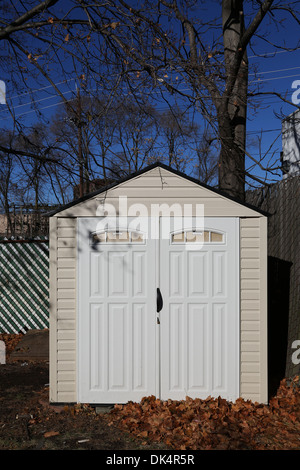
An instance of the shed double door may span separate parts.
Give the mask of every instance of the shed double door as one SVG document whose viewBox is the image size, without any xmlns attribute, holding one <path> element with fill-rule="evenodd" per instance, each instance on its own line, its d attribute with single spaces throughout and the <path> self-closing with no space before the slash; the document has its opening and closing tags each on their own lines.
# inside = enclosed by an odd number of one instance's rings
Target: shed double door
<svg viewBox="0 0 300 470">
<path fill-rule="evenodd" d="M 83 218 L 78 220 L 78 401 L 92 403 L 125 403 L 129 401 L 140 401 L 142 397 L 152 395 L 162 399 L 206 398 L 210 395 L 235 400 L 239 393 L 239 351 L 238 304 L 239 280 L 238 271 L 238 218 L 206 218 L 204 227 L 199 230 L 194 227 L 165 231 L 162 236 L 162 219 L 149 220 L 148 230 L 138 230 L 129 223 L 115 226 L 115 222 L 102 224 L 102 218 Z M 150 226 L 155 228 L 156 237 L 150 234 Z"/>
</svg>

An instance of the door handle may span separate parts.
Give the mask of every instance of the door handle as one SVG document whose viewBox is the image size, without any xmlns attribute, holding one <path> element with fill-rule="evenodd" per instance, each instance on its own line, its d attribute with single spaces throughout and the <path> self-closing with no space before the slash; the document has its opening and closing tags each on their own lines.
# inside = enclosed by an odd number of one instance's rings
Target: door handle
<svg viewBox="0 0 300 470">
<path fill-rule="evenodd" d="M 157 288 L 157 312 L 160 312 L 163 306 L 163 299 L 159 288 Z"/>
</svg>

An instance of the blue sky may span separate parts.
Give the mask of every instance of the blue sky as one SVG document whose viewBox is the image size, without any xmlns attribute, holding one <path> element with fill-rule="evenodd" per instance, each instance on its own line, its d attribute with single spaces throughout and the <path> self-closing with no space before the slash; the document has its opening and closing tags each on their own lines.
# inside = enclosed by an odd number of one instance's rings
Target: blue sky
<svg viewBox="0 0 300 470">
<path fill-rule="evenodd" d="M 249 58 L 259 65 L 259 71 L 258 78 L 249 76 L 249 82 L 253 81 L 261 83 L 261 91 L 268 92 L 275 92 L 279 93 L 288 100 L 291 101 L 296 98 L 296 92 L 300 85 L 296 83 L 300 78 L 300 49 L 292 52 L 280 51 L 273 55 L 270 47 L 265 51 L 271 54 L 266 58 Z M 252 117 L 251 110 L 248 114 L 247 130 L 249 146 L 252 140 L 255 147 L 258 137 L 262 137 L 262 152 L 269 152 L 270 157 L 275 152 L 275 159 L 280 154 L 281 148 L 281 121 L 278 116 L 282 115 L 286 116 L 295 111 L 296 108 L 284 102 L 278 97 L 274 95 L 266 95 L 259 98 L 261 105 L 256 113 Z M 253 155 L 259 152 L 259 149 L 251 148 Z"/>
<path fill-rule="evenodd" d="M 290 101 L 295 91 L 292 87 L 295 82 L 300 79 L 300 46 L 296 51 L 280 50 L 276 45 L 283 45 L 287 48 L 294 47 L 297 43 L 299 35 L 299 25 L 290 17 L 283 15 L 281 19 L 285 19 L 286 25 L 284 29 L 273 30 L 273 34 L 267 37 L 269 41 L 259 40 L 255 46 L 256 57 L 249 48 L 248 51 L 250 69 L 249 82 L 255 85 L 259 83 L 261 90 L 267 92 L 274 91 L 283 95 Z M 278 97 L 271 96 L 262 96 L 256 100 L 261 104 L 255 114 L 249 106 L 247 129 L 247 148 L 254 158 L 259 158 L 259 154 L 267 154 L 262 162 L 262 166 L 268 165 L 271 158 L 278 161 L 281 149 L 281 122 L 275 114 L 288 115 L 296 109 L 290 105 L 283 103 Z M 22 92 L 16 91 L 7 82 L 7 98 L 17 117 L 21 118 L 24 124 L 29 125 L 37 119 L 36 114 L 31 107 L 31 98 L 35 98 L 37 108 L 44 116 L 49 118 L 56 112 L 58 104 L 61 100 L 56 95 L 54 89 L 45 81 L 38 84 L 32 81 L 29 85 L 29 89 Z M 68 83 L 63 83 L 63 77 L 57 76 L 55 82 L 63 93 L 66 99 L 71 99 L 76 89 L 76 77 L 70 76 Z M 10 128 L 12 121 L 6 105 L 0 104 L 0 117 L 2 128 Z M 265 179 L 265 172 L 256 165 L 254 171 L 260 178 Z M 212 11 L 219 2 L 210 2 L 207 12 L 208 17 Z M 278 169 L 271 177 L 275 180 L 281 178 L 281 173 Z M 258 30 L 263 37 L 268 28 L 267 24 Z M 253 74 L 252 66 L 257 65 L 258 72 L 256 78 Z M 6 79 L 0 75 L 0 80 Z M 257 138 L 261 138 L 260 147 L 259 142 Z M 251 165 L 250 160 L 247 165 Z"/>
</svg>

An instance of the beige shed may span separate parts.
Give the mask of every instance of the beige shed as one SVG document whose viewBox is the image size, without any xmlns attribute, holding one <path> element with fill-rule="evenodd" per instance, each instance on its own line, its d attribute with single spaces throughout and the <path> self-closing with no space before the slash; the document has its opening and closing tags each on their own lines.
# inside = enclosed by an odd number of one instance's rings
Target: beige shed
<svg viewBox="0 0 300 470">
<path fill-rule="evenodd" d="M 156 163 L 119 182 L 66 205 L 50 214 L 50 401 L 57 403 L 75 403 L 108 404 L 140 401 L 142 397 L 152 395 L 162 399 L 222 397 L 233 402 L 240 397 L 263 403 L 268 401 L 267 383 L 267 215 L 253 207 L 239 202 L 161 163 Z"/>
</svg>

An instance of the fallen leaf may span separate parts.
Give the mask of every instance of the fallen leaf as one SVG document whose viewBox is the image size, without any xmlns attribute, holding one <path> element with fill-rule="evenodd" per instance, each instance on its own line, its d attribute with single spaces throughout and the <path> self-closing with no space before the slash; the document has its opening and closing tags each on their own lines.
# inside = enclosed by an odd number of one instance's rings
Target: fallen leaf
<svg viewBox="0 0 300 470">
<path fill-rule="evenodd" d="M 59 432 L 54 431 L 50 431 L 45 433 L 44 432 L 44 437 L 47 438 L 59 435 Z"/>
<path fill-rule="evenodd" d="M 275 397 L 266 405 L 239 398 L 233 404 L 220 397 L 216 398 L 210 397 L 204 400 L 187 398 L 178 402 L 173 400 L 162 401 L 152 396 L 143 398 L 140 403 L 131 402 L 124 405 L 118 405 L 106 416 L 109 425 L 113 424 L 140 437 L 146 437 L 154 442 L 162 442 L 174 449 L 207 449 L 251 449 L 255 450 L 268 449 L 283 449 L 285 443 L 288 449 L 299 449 L 300 419 L 300 379 L 298 375 L 294 380 L 282 381 Z"/>
</svg>

